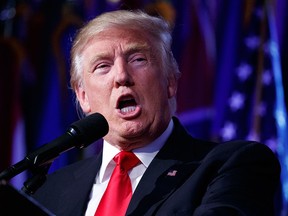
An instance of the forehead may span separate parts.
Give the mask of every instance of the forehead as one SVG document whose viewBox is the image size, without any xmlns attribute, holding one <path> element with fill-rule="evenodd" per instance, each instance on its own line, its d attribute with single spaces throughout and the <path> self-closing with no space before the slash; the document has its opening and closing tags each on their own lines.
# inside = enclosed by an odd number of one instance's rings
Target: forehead
<svg viewBox="0 0 288 216">
<path fill-rule="evenodd" d="M 84 48 L 84 50 L 90 46 L 96 46 L 100 48 L 98 49 L 106 49 L 108 45 L 108 47 L 115 48 L 119 46 L 125 46 L 125 49 L 132 49 L 137 48 L 142 49 L 140 48 L 146 49 L 154 46 L 153 40 L 150 35 L 140 30 L 121 28 L 110 28 L 94 35 L 88 40 Z"/>
</svg>

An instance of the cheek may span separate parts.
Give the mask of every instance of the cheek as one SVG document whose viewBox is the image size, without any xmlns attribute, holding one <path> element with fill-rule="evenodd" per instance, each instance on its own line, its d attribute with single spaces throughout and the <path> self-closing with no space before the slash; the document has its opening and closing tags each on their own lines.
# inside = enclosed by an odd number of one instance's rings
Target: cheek
<svg viewBox="0 0 288 216">
<path fill-rule="evenodd" d="M 165 78 L 161 78 L 162 80 L 163 81 L 159 81 L 160 78 L 154 76 L 146 80 L 146 85 L 141 87 L 143 88 L 142 92 L 146 92 L 148 98 L 148 102 L 149 101 L 156 106 L 158 106 L 164 103 L 168 100 L 169 96 L 169 94 L 167 90 L 168 86 L 166 81 L 165 83 Z M 142 81 L 143 83 L 143 78 Z"/>
<path fill-rule="evenodd" d="M 100 79 L 96 80 L 92 80 L 94 81 L 87 83 L 86 90 L 87 88 L 87 96 L 91 109 L 92 112 L 99 112 L 104 113 L 107 108 L 107 107 L 109 104 L 111 92 L 109 83 L 107 80 L 103 79 L 99 82 Z"/>
</svg>

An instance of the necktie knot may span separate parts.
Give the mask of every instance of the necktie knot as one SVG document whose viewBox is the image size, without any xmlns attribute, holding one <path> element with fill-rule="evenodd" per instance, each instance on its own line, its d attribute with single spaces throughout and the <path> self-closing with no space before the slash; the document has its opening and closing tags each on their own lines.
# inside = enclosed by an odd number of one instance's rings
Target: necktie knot
<svg viewBox="0 0 288 216">
<path fill-rule="evenodd" d="M 116 163 L 116 164 L 120 166 L 120 170 L 123 172 L 127 172 L 134 167 L 140 162 L 136 155 L 134 153 L 126 151 L 122 151 L 116 155 L 113 159 Z"/>
</svg>

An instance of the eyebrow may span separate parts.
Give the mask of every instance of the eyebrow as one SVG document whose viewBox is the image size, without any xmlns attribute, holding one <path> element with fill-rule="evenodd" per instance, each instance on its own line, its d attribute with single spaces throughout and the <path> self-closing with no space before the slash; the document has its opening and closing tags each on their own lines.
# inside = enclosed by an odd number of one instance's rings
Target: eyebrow
<svg viewBox="0 0 288 216">
<path fill-rule="evenodd" d="M 147 43 L 140 44 L 138 43 L 132 43 L 127 45 L 129 46 L 125 48 L 127 49 L 124 50 L 124 55 L 127 56 L 127 55 L 129 56 L 130 54 L 142 51 L 146 52 L 150 50 L 151 50 Z"/>
</svg>

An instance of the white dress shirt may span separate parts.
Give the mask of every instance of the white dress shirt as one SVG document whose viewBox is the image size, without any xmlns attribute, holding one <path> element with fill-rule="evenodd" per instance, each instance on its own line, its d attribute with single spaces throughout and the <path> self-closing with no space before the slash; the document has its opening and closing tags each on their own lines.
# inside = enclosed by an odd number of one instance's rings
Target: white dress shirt
<svg viewBox="0 0 288 216">
<path fill-rule="evenodd" d="M 121 151 L 115 147 L 104 140 L 103 147 L 103 151 L 102 164 L 100 170 L 97 175 L 91 191 L 90 198 L 85 215 L 86 216 L 94 216 L 95 212 L 104 193 L 108 184 L 111 175 L 116 164 L 113 160 L 114 156 Z M 133 153 L 138 157 L 141 162 L 128 173 L 131 180 L 132 188 L 132 192 L 134 192 L 139 182 L 147 168 L 153 159 L 167 140 L 171 133 L 173 129 L 173 121 L 171 120 L 166 130 L 155 140 L 151 143 L 141 148 L 133 150 Z"/>
</svg>

